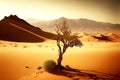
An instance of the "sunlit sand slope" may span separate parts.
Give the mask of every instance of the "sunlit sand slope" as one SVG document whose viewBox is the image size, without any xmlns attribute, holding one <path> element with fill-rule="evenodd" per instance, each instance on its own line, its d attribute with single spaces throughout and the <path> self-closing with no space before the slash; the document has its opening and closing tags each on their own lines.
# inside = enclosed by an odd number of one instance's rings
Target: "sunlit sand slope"
<svg viewBox="0 0 120 80">
<path fill-rule="evenodd" d="M 43 62 L 46 60 L 52 59 L 52 60 L 56 61 L 58 57 L 58 50 L 55 41 L 50 41 L 42 43 L 20 43 L 14 42 L 0 41 L 0 76 L 0 80 L 69 80 L 73 79 L 65 76 L 56 75 L 48 73 L 43 70 L 44 71 L 40 72 L 36 69 L 40 66 L 42 67 Z M 65 66 L 65 65 L 69 65 L 71 67 L 75 69 L 84 70 L 93 70 L 106 73 L 120 75 L 119 70 L 120 72 L 120 66 L 119 62 L 120 58 L 120 43 L 118 42 L 83 42 L 84 46 L 80 48 L 78 47 L 73 47 L 68 49 L 64 55 L 62 64 Z M 30 68 L 25 68 L 27 66 Z M 35 73 L 38 72 L 39 72 L 39 74 Z"/>
</svg>

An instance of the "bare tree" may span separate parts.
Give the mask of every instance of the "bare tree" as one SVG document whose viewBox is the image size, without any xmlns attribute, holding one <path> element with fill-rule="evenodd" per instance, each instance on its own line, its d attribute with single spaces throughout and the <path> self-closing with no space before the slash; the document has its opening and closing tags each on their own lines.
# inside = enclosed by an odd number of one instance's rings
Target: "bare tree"
<svg viewBox="0 0 120 80">
<path fill-rule="evenodd" d="M 83 44 L 82 43 L 78 38 L 77 34 L 72 34 L 71 30 L 68 28 L 65 21 L 64 20 L 62 24 L 57 24 L 55 25 L 56 27 L 57 39 L 56 37 L 57 43 L 57 44 L 59 52 L 59 56 L 57 60 L 57 67 L 60 69 L 62 69 L 62 67 L 61 63 L 63 58 L 63 54 L 65 53 L 69 46 L 70 47 L 76 46 L 81 47 Z"/>
</svg>

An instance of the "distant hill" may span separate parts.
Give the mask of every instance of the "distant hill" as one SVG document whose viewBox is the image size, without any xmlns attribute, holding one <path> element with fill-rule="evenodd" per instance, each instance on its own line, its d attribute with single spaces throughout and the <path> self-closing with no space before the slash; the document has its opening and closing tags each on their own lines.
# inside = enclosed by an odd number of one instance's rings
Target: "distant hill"
<svg viewBox="0 0 120 80">
<path fill-rule="evenodd" d="M 46 40 L 47 39 L 54 39 L 54 37 L 55 35 L 51 33 L 47 32 L 44 31 L 37 27 L 32 26 L 32 25 L 25 21 L 26 20 L 21 19 L 15 15 L 11 15 L 7 17 L 5 16 L 0 22 L 0 40 L 14 41 L 21 42 L 41 42 Z"/>
<path fill-rule="evenodd" d="M 120 24 L 114 24 L 110 23 L 100 22 L 95 21 L 86 19 L 69 19 L 62 17 L 60 18 L 55 20 L 49 21 L 40 21 L 36 23 L 32 24 L 35 26 L 39 27 L 44 30 L 46 31 L 50 31 L 54 32 L 56 22 L 57 23 L 63 23 L 61 22 L 66 21 L 67 24 L 70 29 L 74 32 L 81 33 L 81 32 L 88 33 L 97 33 L 95 32 L 104 33 L 108 32 L 113 33 L 120 33 Z"/>
</svg>

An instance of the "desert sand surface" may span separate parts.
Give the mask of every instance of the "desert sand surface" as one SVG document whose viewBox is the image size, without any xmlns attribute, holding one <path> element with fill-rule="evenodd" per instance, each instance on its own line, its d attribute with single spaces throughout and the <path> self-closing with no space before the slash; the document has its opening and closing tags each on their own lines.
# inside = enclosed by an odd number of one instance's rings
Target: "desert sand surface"
<svg viewBox="0 0 120 80">
<path fill-rule="evenodd" d="M 34 43 L 16 42 L 4 41 L 0 41 L 0 80 L 93 80 L 91 79 L 87 79 L 83 77 L 78 78 L 76 78 L 80 76 L 76 76 L 71 78 L 66 76 L 53 74 L 47 72 L 42 69 L 40 70 L 36 69 L 40 66 L 42 67 L 42 64 L 47 60 L 52 60 L 56 61 L 58 57 L 58 49 L 56 45 L 56 41 L 51 41 L 53 40 L 45 42 L 39 43 Z M 81 48 L 77 47 L 68 48 L 68 49 L 64 55 L 62 63 L 65 67 L 66 64 L 75 69 L 78 69 L 82 71 L 90 72 L 90 70 L 92 70 L 109 74 L 119 75 L 120 77 L 120 42 L 83 42 L 84 47 L 83 45 Z M 28 68 L 25 67 L 27 66 Z M 118 79 L 119 80 L 120 78 Z"/>
</svg>

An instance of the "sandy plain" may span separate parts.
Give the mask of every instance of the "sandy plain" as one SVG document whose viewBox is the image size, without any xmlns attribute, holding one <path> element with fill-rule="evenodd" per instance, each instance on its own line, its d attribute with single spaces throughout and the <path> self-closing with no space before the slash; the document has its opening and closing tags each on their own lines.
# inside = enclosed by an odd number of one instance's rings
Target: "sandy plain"
<svg viewBox="0 0 120 80">
<path fill-rule="evenodd" d="M 40 43 L 32 43 L 16 42 L 4 41 L 0 41 L 0 80 L 76 80 L 94 80 L 92 79 L 87 79 L 84 77 L 76 76 L 72 78 L 66 76 L 53 74 L 47 72 L 43 70 L 37 70 L 38 67 L 43 65 L 44 61 L 48 60 L 52 60 L 56 61 L 58 57 L 58 49 L 56 45 L 56 42 L 51 40 L 51 41 L 44 42 Z M 81 48 L 77 47 L 68 48 L 65 54 L 64 55 L 62 63 L 65 67 L 66 64 L 75 69 L 78 69 L 82 71 L 90 72 L 90 70 L 92 70 L 109 74 L 119 75 L 120 77 L 120 42 L 83 42 L 84 47 L 83 45 Z M 27 65 L 30 68 L 26 68 Z M 78 77 L 80 78 L 77 78 Z M 120 78 L 118 79 L 119 80 Z"/>
</svg>

